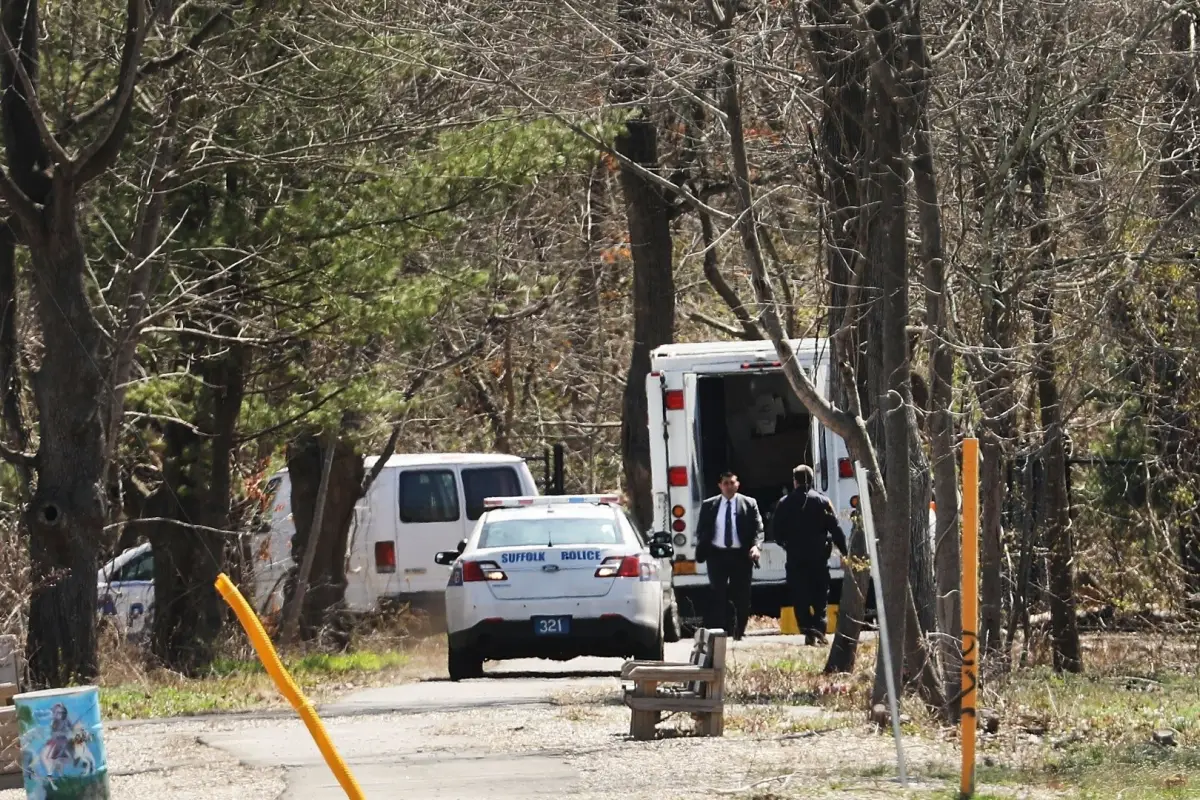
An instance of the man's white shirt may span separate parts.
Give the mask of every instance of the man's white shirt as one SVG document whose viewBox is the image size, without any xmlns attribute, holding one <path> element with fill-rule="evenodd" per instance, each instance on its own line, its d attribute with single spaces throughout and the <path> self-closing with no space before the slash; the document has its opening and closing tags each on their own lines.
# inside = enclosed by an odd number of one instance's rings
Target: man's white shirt
<svg viewBox="0 0 1200 800">
<path fill-rule="evenodd" d="M 733 499 L 727 498 L 722 495 L 718 505 L 713 546 L 719 549 L 725 549 L 725 536 L 726 506 L 729 505 L 730 520 L 733 526 L 732 537 L 732 549 L 739 549 L 741 545 L 736 523 L 737 515 L 736 495 Z"/>
</svg>

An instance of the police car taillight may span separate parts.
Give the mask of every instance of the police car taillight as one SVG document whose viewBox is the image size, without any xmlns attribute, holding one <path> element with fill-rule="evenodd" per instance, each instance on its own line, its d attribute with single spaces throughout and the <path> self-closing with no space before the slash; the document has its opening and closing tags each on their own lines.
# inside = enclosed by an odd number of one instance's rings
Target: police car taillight
<svg viewBox="0 0 1200 800">
<path fill-rule="evenodd" d="M 374 543 L 374 552 L 376 572 L 382 574 L 389 574 L 395 572 L 396 567 L 395 544 L 391 541 L 379 541 Z"/>
<path fill-rule="evenodd" d="M 462 577 L 463 582 L 502 581 L 507 580 L 507 575 L 494 562 L 486 561 L 468 561 L 463 564 Z"/>
<path fill-rule="evenodd" d="M 613 556 L 605 559 L 595 573 L 596 578 L 640 578 L 640 559 L 636 556 Z"/>
</svg>

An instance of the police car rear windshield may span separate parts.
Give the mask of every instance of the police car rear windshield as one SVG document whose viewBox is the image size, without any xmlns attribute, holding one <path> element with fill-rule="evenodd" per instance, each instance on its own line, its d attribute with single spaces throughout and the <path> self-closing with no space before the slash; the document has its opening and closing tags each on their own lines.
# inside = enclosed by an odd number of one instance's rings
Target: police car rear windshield
<svg viewBox="0 0 1200 800">
<path fill-rule="evenodd" d="M 574 519 L 519 519 L 494 521 L 486 524 L 480 536 L 479 548 L 597 544 L 617 544 L 621 542 L 621 534 L 615 522 L 611 520 L 592 518 Z"/>
</svg>

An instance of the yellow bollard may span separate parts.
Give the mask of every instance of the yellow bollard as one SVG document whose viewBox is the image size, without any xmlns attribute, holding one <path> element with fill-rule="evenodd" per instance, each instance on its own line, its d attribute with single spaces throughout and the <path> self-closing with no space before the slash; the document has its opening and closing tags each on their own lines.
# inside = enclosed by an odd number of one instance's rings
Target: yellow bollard
<svg viewBox="0 0 1200 800">
<path fill-rule="evenodd" d="M 796 635 L 800 633 L 797 620 L 794 612 L 794 608 L 790 606 L 781 607 L 780 620 L 780 631 L 781 635 Z"/>
<path fill-rule="evenodd" d="M 836 633 L 839 606 L 836 604 L 832 604 L 827 607 L 827 634 L 832 634 Z"/>
<path fill-rule="evenodd" d="M 326 762 L 350 800 L 366 800 L 362 791 L 335 747 L 310 702 L 304 697 L 299 688 L 283 666 L 260 621 L 242 595 L 223 572 L 214 583 L 218 591 L 233 610 L 255 649 L 261 662 L 281 693 L 298 713 L 308 729 Z"/>
<path fill-rule="evenodd" d="M 975 785 L 976 713 L 976 698 L 978 682 L 978 642 L 977 638 L 978 610 L 979 456 L 978 439 L 967 438 L 963 440 L 962 557 L 962 693 L 960 722 L 961 726 L 962 766 L 959 797 L 963 800 L 973 797 Z"/>
</svg>

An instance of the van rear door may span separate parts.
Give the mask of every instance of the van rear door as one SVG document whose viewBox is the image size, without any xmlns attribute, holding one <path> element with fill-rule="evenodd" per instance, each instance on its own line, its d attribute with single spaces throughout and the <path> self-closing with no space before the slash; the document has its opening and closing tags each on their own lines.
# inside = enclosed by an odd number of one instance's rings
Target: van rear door
<svg viewBox="0 0 1200 800">
<path fill-rule="evenodd" d="M 445 571 L 435 568 L 434 556 L 437 552 L 453 549 L 464 536 L 464 519 L 466 511 L 460 495 L 457 468 L 451 465 L 405 468 L 398 471 L 396 499 L 398 511 L 394 549 L 394 571 L 397 578 L 390 586 L 392 593 L 443 592 L 445 587 Z"/>
</svg>

